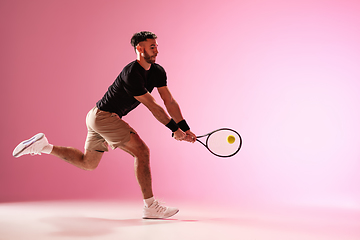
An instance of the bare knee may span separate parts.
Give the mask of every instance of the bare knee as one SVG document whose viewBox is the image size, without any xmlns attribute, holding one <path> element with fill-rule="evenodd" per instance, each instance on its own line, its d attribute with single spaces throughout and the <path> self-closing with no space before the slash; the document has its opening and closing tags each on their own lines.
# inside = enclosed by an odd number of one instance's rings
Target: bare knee
<svg viewBox="0 0 360 240">
<path fill-rule="evenodd" d="M 103 152 L 99 152 L 93 151 L 90 152 L 88 151 L 87 150 L 83 156 L 82 160 L 83 164 L 82 166 L 84 170 L 91 171 L 95 170 L 98 166 L 100 161 L 103 154 Z"/>
<path fill-rule="evenodd" d="M 148 162 L 149 160 L 150 151 L 148 147 L 140 138 L 137 134 L 132 134 L 130 138 L 130 141 L 120 148 L 132 155 L 134 158 L 143 162 Z"/>
<path fill-rule="evenodd" d="M 146 160 L 148 161 L 150 157 L 150 150 L 148 146 L 147 146 L 144 142 L 138 149 L 137 157 L 140 158 L 144 159 L 146 162 Z"/>
<path fill-rule="evenodd" d="M 150 150 L 148 146 L 144 144 L 143 148 L 142 146 L 142 151 L 145 156 L 149 157 L 150 153 Z"/>
<path fill-rule="evenodd" d="M 148 166 L 150 162 L 149 160 L 150 158 L 150 152 L 148 147 L 144 144 L 141 145 L 136 147 L 136 151 L 135 149 L 132 154 L 135 158 L 135 165 L 138 166 Z"/>
<path fill-rule="evenodd" d="M 87 171 L 91 171 L 95 170 L 98 166 L 98 163 L 96 164 L 89 162 L 84 162 L 83 169 Z"/>
</svg>

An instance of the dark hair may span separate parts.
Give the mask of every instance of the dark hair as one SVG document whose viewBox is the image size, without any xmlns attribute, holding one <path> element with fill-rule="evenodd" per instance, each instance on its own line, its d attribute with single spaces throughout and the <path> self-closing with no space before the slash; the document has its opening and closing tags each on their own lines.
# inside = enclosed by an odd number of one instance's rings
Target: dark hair
<svg viewBox="0 0 360 240">
<path fill-rule="evenodd" d="M 157 37 L 154 33 L 147 31 L 143 31 L 136 33 L 132 36 L 131 40 L 131 44 L 134 48 L 135 52 L 136 51 L 136 47 L 139 43 L 147 40 L 148 39 L 157 39 Z"/>
</svg>

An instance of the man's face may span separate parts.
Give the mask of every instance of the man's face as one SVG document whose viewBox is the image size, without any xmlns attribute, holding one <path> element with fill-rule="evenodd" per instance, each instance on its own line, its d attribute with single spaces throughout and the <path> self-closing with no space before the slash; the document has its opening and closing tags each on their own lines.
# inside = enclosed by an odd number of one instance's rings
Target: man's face
<svg viewBox="0 0 360 240">
<path fill-rule="evenodd" d="M 147 63 L 151 63 L 149 64 L 155 63 L 157 54 L 158 54 L 158 50 L 157 49 L 158 45 L 156 40 L 154 39 L 147 39 L 147 40 L 140 43 L 142 46 L 144 51 L 143 51 L 142 55 Z"/>
</svg>

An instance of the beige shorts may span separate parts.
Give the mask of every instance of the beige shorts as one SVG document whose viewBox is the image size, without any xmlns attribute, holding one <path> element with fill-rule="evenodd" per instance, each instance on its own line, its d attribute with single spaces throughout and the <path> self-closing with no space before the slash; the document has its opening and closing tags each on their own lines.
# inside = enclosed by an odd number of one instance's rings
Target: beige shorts
<svg viewBox="0 0 360 240">
<path fill-rule="evenodd" d="M 85 144 L 85 150 L 108 151 L 108 144 L 113 149 L 120 147 L 126 143 L 130 140 L 130 134 L 137 132 L 132 128 L 115 113 L 112 113 L 100 110 L 96 107 L 95 107 L 89 111 L 86 118 L 86 123 L 88 130 L 88 132 Z"/>
</svg>

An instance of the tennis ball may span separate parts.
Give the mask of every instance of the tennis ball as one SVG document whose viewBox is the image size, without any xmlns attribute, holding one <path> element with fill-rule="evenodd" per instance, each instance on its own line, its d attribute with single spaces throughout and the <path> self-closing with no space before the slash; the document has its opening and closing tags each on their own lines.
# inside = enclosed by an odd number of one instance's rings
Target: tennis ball
<svg viewBox="0 0 360 240">
<path fill-rule="evenodd" d="M 233 144 L 235 141 L 235 137 L 233 135 L 229 135 L 227 138 L 228 143 Z"/>
</svg>

